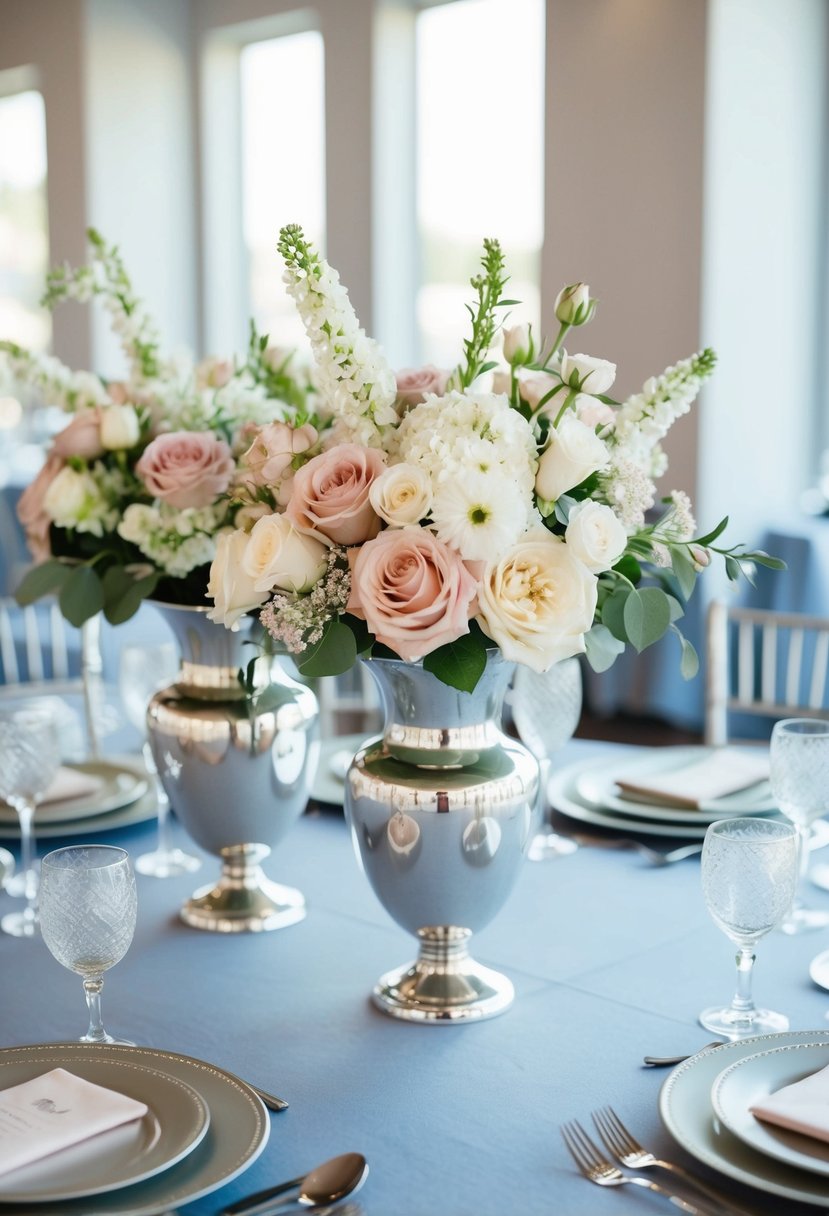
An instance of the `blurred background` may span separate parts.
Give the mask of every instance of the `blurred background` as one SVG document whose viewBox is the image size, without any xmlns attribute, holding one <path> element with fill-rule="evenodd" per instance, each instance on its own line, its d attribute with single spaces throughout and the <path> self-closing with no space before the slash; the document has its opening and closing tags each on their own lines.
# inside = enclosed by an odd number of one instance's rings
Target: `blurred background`
<svg viewBox="0 0 829 1216">
<path fill-rule="evenodd" d="M 281 224 L 298 221 L 338 269 L 365 328 L 383 344 L 396 367 L 456 363 L 467 319 L 468 282 L 486 235 L 500 238 L 512 276 L 513 320 L 530 320 L 544 334 L 553 330 L 552 302 L 563 283 L 584 279 L 600 302 L 596 320 L 577 336 L 579 350 L 618 362 L 617 397 L 706 344 L 718 350 L 718 370 L 699 403 L 671 432 L 665 488 L 690 492 L 703 531 L 729 514 L 728 538 L 774 551 L 790 562 L 787 574 L 762 576 L 746 597 L 755 605 L 829 612 L 829 393 L 827 198 L 829 6 L 822 0 L 320 0 L 303 8 L 290 0 L 0 0 L 0 335 L 113 378 L 124 370 L 105 317 L 87 306 L 63 305 L 50 317 L 38 304 L 48 266 L 85 259 L 85 228 L 91 224 L 117 245 L 169 348 L 225 357 L 245 349 L 249 317 L 279 345 L 302 342 L 297 320 L 282 286 L 276 239 Z M 650 655 L 588 680 L 587 705 L 593 715 L 645 715 L 694 732 L 702 721 L 702 680 L 681 684 L 675 640 L 666 638 Z M 21 561 L 10 502 L 38 468 L 53 418 L 0 386 L 0 480 L 5 491 L 0 529 L 7 592 Z M 698 602 L 686 631 L 699 638 L 704 601 Z M 724 592 L 713 571 L 703 594 Z"/>
</svg>

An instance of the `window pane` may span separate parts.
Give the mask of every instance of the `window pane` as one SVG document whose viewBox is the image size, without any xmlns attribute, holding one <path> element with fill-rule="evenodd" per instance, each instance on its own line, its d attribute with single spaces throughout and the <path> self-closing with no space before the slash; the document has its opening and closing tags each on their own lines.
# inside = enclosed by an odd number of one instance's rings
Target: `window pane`
<svg viewBox="0 0 829 1216">
<path fill-rule="evenodd" d="M 463 305 L 470 300 L 468 280 L 477 269 L 484 236 L 500 239 L 511 272 L 508 297 L 523 300 L 523 307 L 512 309 L 512 319 L 538 322 L 541 244 L 543 237 L 544 0 L 459 0 L 421 13 L 417 25 L 417 126 L 418 222 L 422 273 L 417 309 L 421 360 L 448 367 L 457 362 L 468 318 Z"/>
<path fill-rule="evenodd" d="M 38 306 L 48 265 L 48 240 L 46 194 L 46 138 L 43 99 L 37 91 L 27 91 L 0 98 L 0 335 L 32 349 L 45 350 L 51 340 L 50 314 Z"/>
<path fill-rule="evenodd" d="M 246 45 L 241 54 L 243 189 L 244 238 L 248 257 L 251 310 L 260 332 L 268 333 L 275 344 L 297 346 L 303 339 L 302 325 L 281 281 L 281 265 L 276 249 L 279 227 L 297 221 L 320 250 L 324 248 L 325 228 L 324 125 L 324 74 L 323 39 L 319 32 L 310 31 Z"/>
</svg>

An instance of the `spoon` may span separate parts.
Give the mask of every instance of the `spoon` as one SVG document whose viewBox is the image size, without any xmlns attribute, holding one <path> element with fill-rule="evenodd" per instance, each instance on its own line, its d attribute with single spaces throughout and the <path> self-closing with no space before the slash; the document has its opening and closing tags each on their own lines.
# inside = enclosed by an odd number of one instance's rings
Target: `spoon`
<svg viewBox="0 0 829 1216">
<path fill-rule="evenodd" d="M 643 1059 L 643 1066 L 648 1067 L 664 1067 L 676 1065 L 690 1058 L 690 1054 L 698 1054 L 703 1051 L 710 1050 L 724 1045 L 723 1041 L 717 1040 L 707 1044 L 694 1053 L 670 1057 L 663 1057 L 645 1056 Z"/>
<path fill-rule="evenodd" d="M 298 1188 L 298 1195 L 281 1202 L 294 1202 L 307 1206 L 331 1204 L 360 1189 L 368 1174 L 368 1163 L 362 1154 L 352 1152 L 337 1156 L 317 1166 L 307 1174 L 255 1193 L 222 1210 L 218 1216 L 256 1216 L 282 1204 L 271 1204 L 273 1198 Z"/>
</svg>

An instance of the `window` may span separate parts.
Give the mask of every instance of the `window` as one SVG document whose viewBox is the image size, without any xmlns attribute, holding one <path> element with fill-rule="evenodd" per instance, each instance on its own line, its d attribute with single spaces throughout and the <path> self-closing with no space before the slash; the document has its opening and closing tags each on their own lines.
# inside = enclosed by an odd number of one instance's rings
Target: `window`
<svg viewBox="0 0 829 1216">
<path fill-rule="evenodd" d="M 2 96 L 2 74 L 0 74 L 0 335 L 36 351 L 49 347 L 51 335 L 50 316 L 39 304 L 49 260 L 46 195 L 46 137 L 43 99 L 39 92 L 28 90 Z"/>
</svg>

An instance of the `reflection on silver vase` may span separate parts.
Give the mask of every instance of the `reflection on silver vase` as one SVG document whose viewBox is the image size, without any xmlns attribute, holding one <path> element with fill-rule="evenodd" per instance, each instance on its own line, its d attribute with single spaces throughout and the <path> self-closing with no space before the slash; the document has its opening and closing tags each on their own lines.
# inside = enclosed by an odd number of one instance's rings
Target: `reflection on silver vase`
<svg viewBox="0 0 829 1216">
<path fill-rule="evenodd" d="M 429 1023 L 469 1021 L 499 1014 L 513 1001 L 513 986 L 506 977 L 475 962 L 469 954 L 469 938 L 496 916 L 514 885 L 535 826 L 538 765 L 525 747 L 500 730 L 502 701 L 514 667 L 491 650 L 483 675 L 472 694 L 447 687 L 419 665 L 391 659 L 370 659 L 367 665 L 379 688 L 385 714 L 384 736 L 359 750 L 346 778 L 346 814 L 359 860 L 377 896 L 397 923 L 418 937 L 421 951 L 416 962 L 382 976 L 371 999 L 385 1012 L 402 1019 Z"/>
<path fill-rule="evenodd" d="M 311 690 L 290 678 L 275 659 L 258 658 L 255 679 L 264 706 L 253 712 L 238 683 L 238 669 L 246 667 L 256 652 L 248 643 L 258 624 L 246 617 L 237 633 L 207 620 L 205 609 L 158 605 L 180 644 L 183 659 L 176 683 L 154 695 L 148 709 L 148 730 L 157 770 L 176 814 L 199 846 L 223 859 L 220 881 L 196 892 L 181 910 L 181 917 L 193 927 L 221 932 L 274 929 L 298 922 L 306 913 L 302 893 L 266 879 L 260 863 L 288 832 L 305 807 L 318 758 L 317 703 Z"/>
</svg>

